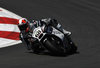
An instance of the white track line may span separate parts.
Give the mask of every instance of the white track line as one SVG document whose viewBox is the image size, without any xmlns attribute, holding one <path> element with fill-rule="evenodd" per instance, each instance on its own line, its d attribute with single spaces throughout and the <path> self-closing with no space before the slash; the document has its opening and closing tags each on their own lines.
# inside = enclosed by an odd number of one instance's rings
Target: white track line
<svg viewBox="0 0 100 68">
<path fill-rule="evenodd" d="M 0 31 L 9 31 L 16 32 L 20 32 L 17 26 L 18 25 L 8 24 L 0 24 Z"/>
<path fill-rule="evenodd" d="M 0 38 L 0 48 L 5 47 L 11 46 L 17 44 L 21 43 L 21 41 L 20 40 L 16 41 L 18 40 L 13 40 L 2 38 Z M 1 44 L 1 42 L 2 42 L 2 43 Z"/>
<path fill-rule="evenodd" d="M 1 9 L 0 13 L 0 17 L 5 17 L 17 19 L 23 18 L 21 16 L 17 15 L 14 13 L 5 9 L 0 7 L 0 11 Z"/>
</svg>

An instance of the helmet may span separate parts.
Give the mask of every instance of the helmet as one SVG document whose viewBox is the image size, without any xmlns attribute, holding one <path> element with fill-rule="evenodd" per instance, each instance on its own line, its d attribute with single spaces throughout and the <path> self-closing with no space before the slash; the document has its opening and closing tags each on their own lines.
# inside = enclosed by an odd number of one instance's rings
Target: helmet
<svg viewBox="0 0 100 68">
<path fill-rule="evenodd" d="M 20 30 L 26 30 L 27 26 L 28 28 L 28 23 L 29 23 L 27 19 L 25 18 L 21 18 L 18 23 L 18 26 Z"/>
</svg>

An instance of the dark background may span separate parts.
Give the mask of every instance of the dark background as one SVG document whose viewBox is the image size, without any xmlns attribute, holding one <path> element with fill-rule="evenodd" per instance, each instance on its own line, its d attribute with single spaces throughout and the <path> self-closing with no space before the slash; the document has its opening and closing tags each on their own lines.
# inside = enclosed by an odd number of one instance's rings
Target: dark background
<svg viewBox="0 0 100 68">
<path fill-rule="evenodd" d="M 0 50 L 0 67 L 3 68 L 30 68 L 28 67 L 35 68 L 100 68 L 100 30 L 100 9 L 100 1 L 98 0 L 0 0 L 0 6 L 13 12 L 23 17 L 25 17 L 29 19 L 30 20 L 34 19 L 37 20 L 50 17 L 55 18 L 60 22 L 65 29 L 71 31 L 72 33 L 72 38 L 74 41 L 78 46 L 78 52 L 80 53 L 70 55 L 65 57 L 52 56 L 48 55 L 38 55 L 30 53 L 26 50 L 23 44 L 19 44 L 14 46 L 8 47 L 1 49 Z"/>
</svg>

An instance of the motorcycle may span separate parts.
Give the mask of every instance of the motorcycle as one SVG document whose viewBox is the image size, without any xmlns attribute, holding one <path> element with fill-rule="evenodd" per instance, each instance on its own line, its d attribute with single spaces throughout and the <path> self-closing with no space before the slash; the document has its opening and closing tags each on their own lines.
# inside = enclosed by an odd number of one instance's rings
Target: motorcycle
<svg viewBox="0 0 100 68">
<path fill-rule="evenodd" d="M 31 47 L 33 51 L 33 52 L 37 52 L 38 53 L 42 50 L 46 50 L 44 49 L 49 50 L 47 51 L 54 54 L 58 54 L 62 55 L 60 54 L 64 55 L 67 54 L 71 52 L 76 52 L 77 48 L 77 47 L 71 39 L 70 36 L 66 37 L 65 37 L 64 33 L 63 33 L 57 29 L 51 26 L 50 27 L 46 27 L 45 25 L 41 26 L 37 26 L 39 27 L 33 29 L 32 37 L 36 39 L 37 41 L 38 42 L 34 44 L 34 42 L 29 43 L 33 46 Z M 31 40 L 32 42 L 32 39 Z"/>
</svg>

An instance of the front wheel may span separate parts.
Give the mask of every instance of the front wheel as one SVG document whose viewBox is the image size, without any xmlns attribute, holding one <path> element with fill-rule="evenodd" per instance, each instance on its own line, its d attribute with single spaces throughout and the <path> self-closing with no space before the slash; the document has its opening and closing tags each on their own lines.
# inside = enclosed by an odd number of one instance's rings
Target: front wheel
<svg viewBox="0 0 100 68">
<path fill-rule="evenodd" d="M 63 44 L 59 38 L 55 36 L 51 36 L 47 38 L 46 37 L 46 41 L 45 39 L 44 45 L 51 53 L 59 55 L 64 55 L 66 52 L 66 50 L 64 46 L 63 45 Z"/>
</svg>

